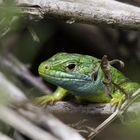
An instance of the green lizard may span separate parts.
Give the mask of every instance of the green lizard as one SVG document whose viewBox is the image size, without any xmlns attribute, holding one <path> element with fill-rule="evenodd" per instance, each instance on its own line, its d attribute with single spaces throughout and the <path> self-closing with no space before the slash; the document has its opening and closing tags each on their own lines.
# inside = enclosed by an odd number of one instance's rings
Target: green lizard
<svg viewBox="0 0 140 140">
<path fill-rule="evenodd" d="M 126 98 L 126 94 L 129 94 L 128 95 L 132 93 L 140 87 L 138 83 L 132 82 L 127 79 L 121 72 L 112 66 L 111 65 L 111 60 L 105 68 L 102 68 L 105 66 L 102 64 L 102 60 L 96 58 L 88 55 L 64 53 L 57 53 L 49 59 L 41 63 L 38 70 L 39 70 L 39 74 L 46 80 L 51 83 L 58 86 L 58 87 L 54 93 L 44 96 L 37 98 L 37 102 L 41 103 L 42 104 L 47 104 L 47 103 L 56 101 L 61 100 L 70 92 L 79 100 L 83 100 L 89 102 L 100 102 L 105 103 L 110 102 L 113 104 L 122 102 Z M 105 82 L 109 78 L 106 78 L 109 73 L 111 75 L 109 83 Z M 108 68 L 108 72 L 107 70 L 104 69 Z"/>
</svg>

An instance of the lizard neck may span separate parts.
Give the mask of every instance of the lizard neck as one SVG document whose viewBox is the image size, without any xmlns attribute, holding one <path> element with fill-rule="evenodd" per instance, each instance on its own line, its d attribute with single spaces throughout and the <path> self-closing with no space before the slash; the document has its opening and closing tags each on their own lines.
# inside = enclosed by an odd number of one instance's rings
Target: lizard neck
<svg viewBox="0 0 140 140">
<path fill-rule="evenodd" d="M 67 82 L 66 81 L 64 86 L 64 83 L 62 87 L 68 89 L 66 90 L 72 91 L 74 95 L 86 96 L 95 95 L 95 96 L 101 94 L 105 93 L 104 92 L 104 85 L 102 81 L 103 81 L 103 73 L 101 69 L 100 68 L 96 81 L 94 80 L 83 80 L 79 81 L 73 80 L 71 84 L 70 84 Z M 68 87 L 67 85 L 68 83 Z"/>
<path fill-rule="evenodd" d="M 80 88 L 72 88 L 74 89 L 70 91 L 73 91 L 75 95 L 86 96 L 94 95 L 98 95 L 104 92 L 104 86 L 102 82 L 102 79 L 99 79 L 95 82 L 91 81 L 83 83 L 82 82 L 80 87 L 78 86 Z"/>
</svg>

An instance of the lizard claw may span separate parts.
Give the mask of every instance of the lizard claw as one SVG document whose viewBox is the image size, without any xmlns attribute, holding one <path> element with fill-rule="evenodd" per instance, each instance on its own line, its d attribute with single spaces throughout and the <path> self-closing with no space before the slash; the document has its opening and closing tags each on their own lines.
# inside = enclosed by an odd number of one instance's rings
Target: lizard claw
<svg viewBox="0 0 140 140">
<path fill-rule="evenodd" d="M 54 99 L 52 97 L 48 96 L 44 96 L 36 98 L 33 102 L 36 104 L 44 105 L 45 104 L 54 104 Z"/>
</svg>

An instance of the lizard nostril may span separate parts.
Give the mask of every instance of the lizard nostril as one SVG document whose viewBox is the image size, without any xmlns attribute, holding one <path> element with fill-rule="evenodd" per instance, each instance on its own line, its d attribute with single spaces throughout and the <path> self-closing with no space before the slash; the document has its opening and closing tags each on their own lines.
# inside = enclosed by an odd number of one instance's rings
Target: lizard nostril
<svg viewBox="0 0 140 140">
<path fill-rule="evenodd" d="M 45 69 L 48 69 L 48 65 L 45 65 Z"/>
</svg>

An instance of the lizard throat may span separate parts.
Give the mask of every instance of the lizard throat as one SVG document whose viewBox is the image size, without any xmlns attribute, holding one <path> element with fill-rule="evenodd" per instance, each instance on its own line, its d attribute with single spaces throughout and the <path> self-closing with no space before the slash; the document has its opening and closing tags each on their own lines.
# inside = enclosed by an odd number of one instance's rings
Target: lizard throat
<svg viewBox="0 0 140 140">
<path fill-rule="evenodd" d="M 78 82 L 79 80 L 79 82 L 82 81 L 91 81 L 92 79 L 85 75 L 75 74 L 69 74 L 64 72 L 52 70 L 48 72 L 39 72 L 39 74 L 45 78 L 47 80 L 53 80 L 54 79 L 55 80 L 68 81 L 72 80 L 73 82 L 74 80 Z"/>
</svg>

